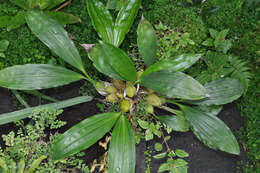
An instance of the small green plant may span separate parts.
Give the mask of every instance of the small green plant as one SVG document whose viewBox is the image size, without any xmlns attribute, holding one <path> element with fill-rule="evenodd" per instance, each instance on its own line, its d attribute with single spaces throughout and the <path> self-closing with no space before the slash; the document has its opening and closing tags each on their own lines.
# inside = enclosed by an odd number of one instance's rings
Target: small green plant
<svg viewBox="0 0 260 173">
<path fill-rule="evenodd" d="M 25 169 L 25 162 L 22 158 L 17 165 L 15 162 L 11 162 L 10 166 L 9 167 L 11 168 L 8 168 L 8 167 L 4 160 L 0 158 L 0 169 L 2 168 L 3 173 L 34 173 L 34 170 L 38 168 L 40 163 L 45 159 L 47 158 L 46 156 L 42 156 L 40 157 L 34 161 L 33 162 L 31 166 L 27 169 Z"/>
<path fill-rule="evenodd" d="M 5 58 L 5 54 L 4 53 L 7 49 L 9 45 L 9 41 L 7 40 L 0 40 L 0 58 Z"/>
<path fill-rule="evenodd" d="M 213 29 L 209 29 L 209 31 L 211 38 L 209 38 L 202 43 L 202 45 L 209 47 L 215 47 L 216 51 L 219 52 L 226 54 L 231 47 L 232 47 L 232 43 L 231 40 L 227 40 L 226 37 L 229 31 L 229 29 L 226 29 L 219 32 L 218 31 Z"/>
<path fill-rule="evenodd" d="M 78 159 L 74 156 L 64 159 L 59 162 L 56 162 L 50 158 L 50 147 L 53 143 L 54 139 L 59 136 L 57 134 L 48 136 L 49 135 L 45 133 L 47 129 L 57 129 L 65 125 L 66 123 L 57 119 L 57 116 L 61 114 L 63 110 L 54 110 L 47 108 L 35 110 L 31 115 L 31 121 L 25 126 L 23 121 L 16 122 L 16 125 L 20 127 L 17 132 L 12 131 L 6 135 L 2 135 L 3 140 L 5 143 L 5 147 L 2 151 L 0 147 L 0 172 L 3 171 L 3 173 L 11 173 L 15 172 L 20 173 L 32 173 L 36 171 L 40 173 L 51 172 L 57 172 L 75 169 L 85 170 L 87 173 L 88 167 L 82 163 L 83 161 Z"/>
<path fill-rule="evenodd" d="M 190 38 L 190 34 L 186 32 L 187 33 L 182 33 L 174 30 L 160 22 L 157 26 L 156 24 L 155 27 L 157 30 L 158 31 L 157 34 L 159 38 L 158 43 L 159 50 L 157 54 L 157 55 L 159 58 L 160 59 L 168 58 L 173 56 L 177 56 L 175 55 L 180 53 L 180 48 L 181 50 L 189 45 L 195 45 L 195 42 Z"/>
<path fill-rule="evenodd" d="M 30 64 L 10 67 L 0 71 L 0 85 L 6 88 L 18 90 L 33 90 L 50 88 L 60 86 L 83 79 L 91 83 L 101 95 L 106 96 L 106 100 L 115 104 L 119 105 L 120 111 L 97 114 L 86 119 L 73 127 L 56 139 L 52 147 L 52 159 L 59 160 L 76 153 L 94 144 L 113 128 L 108 154 L 108 173 L 118 172 L 131 173 L 135 172 L 135 146 L 134 129 L 131 124 L 133 113 L 141 100 L 145 99 L 150 106 L 149 110 L 150 116 L 176 131 L 187 131 L 191 129 L 194 133 L 204 144 L 213 149 L 218 149 L 233 154 L 239 154 L 240 150 L 237 141 L 228 127 L 219 119 L 215 116 L 218 112 L 214 110 L 216 105 L 220 107 L 224 104 L 232 102 L 241 96 L 243 92 L 243 88 L 237 79 L 225 78 L 211 81 L 203 86 L 196 80 L 183 72 L 201 58 L 202 54 L 183 54 L 156 62 L 157 46 L 157 39 L 153 26 L 143 17 L 137 29 L 137 43 L 140 54 L 146 67 L 143 71 L 137 71 L 132 61 L 124 51 L 119 48 L 133 22 L 141 3 L 141 0 L 129 0 L 124 3 L 114 21 L 110 13 L 100 1 L 88 0 L 87 7 L 94 27 L 102 40 L 96 44 L 85 44 L 81 45 L 87 50 L 89 58 L 97 70 L 111 78 L 110 82 L 96 81 L 87 73 L 81 58 L 74 44 L 69 37 L 67 33 L 60 24 L 41 11 L 27 11 L 26 16 L 26 21 L 32 32 L 56 54 L 66 62 L 71 65 L 70 69 L 58 66 L 45 64 Z M 0 123 L 5 123 L 25 118 L 32 108 L 28 108 L 19 112 L 11 113 L 0 116 Z M 169 111 L 169 115 L 154 115 L 153 107 Z M 159 126 L 155 124 L 149 123 L 147 130 L 157 135 Z M 174 104 L 178 109 L 165 106 L 166 102 Z M 53 103 L 51 107 L 60 106 L 61 103 Z M 70 100 L 65 102 L 71 105 L 75 103 Z M 77 68 L 73 72 L 71 68 Z"/>
<path fill-rule="evenodd" d="M 62 24 L 71 24 L 79 22 L 81 22 L 80 18 L 77 17 L 71 14 L 62 12 L 60 12 L 56 11 L 65 6 L 63 5 L 61 6 L 56 9 L 53 9 L 57 6 L 65 2 L 65 0 L 14 0 L 9 0 L 10 2 L 11 3 L 23 9 L 14 16 L 0 16 L 0 27 L 4 27 L 8 30 L 14 29 L 19 27 L 25 24 L 26 23 L 25 16 L 25 11 L 34 9 L 37 10 L 41 10 L 45 12 L 48 15 L 54 18 Z"/>
</svg>

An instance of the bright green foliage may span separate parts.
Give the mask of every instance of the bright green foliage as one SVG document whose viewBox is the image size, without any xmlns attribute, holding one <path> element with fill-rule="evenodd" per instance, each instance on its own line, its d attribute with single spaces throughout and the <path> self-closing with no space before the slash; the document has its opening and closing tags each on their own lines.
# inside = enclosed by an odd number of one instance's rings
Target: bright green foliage
<svg viewBox="0 0 260 173">
<path fill-rule="evenodd" d="M 23 120 L 16 123 L 19 128 L 18 132 L 11 131 L 9 134 L 2 136 L 4 142 L 6 146 L 2 151 L 0 147 L 0 157 L 6 164 L 6 169 L 17 169 L 15 161 L 19 166 L 19 170 L 24 171 L 22 168 L 24 163 L 28 173 L 29 169 L 35 168 L 35 172 L 41 173 L 52 172 L 52 171 L 57 172 L 60 170 L 68 170 L 75 167 L 79 169 L 88 173 L 88 167 L 80 160 L 73 156 L 66 158 L 59 162 L 55 162 L 48 157 L 45 156 L 49 156 L 50 148 L 53 142 L 57 135 L 49 137 L 46 133 L 46 129 L 57 129 L 65 125 L 67 123 L 56 119 L 58 118 L 56 117 L 61 114 L 63 111 L 47 108 L 43 109 L 38 109 L 32 112 L 30 116 L 32 119 L 31 123 L 30 123 L 25 126 Z M 39 158 L 47 158 L 38 166 L 40 160 L 36 160 Z M 0 172 L 2 171 L 5 173 L 4 169 L 0 167 Z M 18 169 L 16 173 L 20 173 Z"/>
<path fill-rule="evenodd" d="M 160 127 L 161 129 L 161 124 L 159 122 L 156 124 L 155 124 L 152 122 L 145 121 L 140 119 L 137 120 L 137 121 L 140 127 L 145 130 L 144 137 L 146 141 L 148 141 L 154 139 L 154 135 L 155 135 L 160 138 L 161 136 Z"/>
<path fill-rule="evenodd" d="M 181 159 L 174 160 L 172 159 L 168 159 L 166 163 L 163 163 L 160 167 L 158 171 L 160 173 L 160 172 L 169 171 L 171 173 L 187 173 L 188 168 L 188 164 L 185 160 Z"/>
<path fill-rule="evenodd" d="M 225 39 L 229 31 L 228 29 L 223 30 L 219 32 L 213 29 L 209 29 L 210 34 L 212 38 L 209 38 L 202 43 L 202 45 L 210 47 L 214 46 L 217 51 L 226 54 L 228 51 L 232 46 L 231 40 L 227 40 Z"/>
<path fill-rule="evenodd" d="M 57 0 L 53 1 L 47 0 L 22 0 L 24 1 L 18 0 L 8 0 L 15 5 L 16 5 L 24 10 L 30 10 L 34 9 L 41 10 L 49 10 L 60 4 L 64 2 L 66 0 Z M 14 16 L 0 16 L 0 27 L 5 27 L 9 30 L 17 28 L 25 24 L 26 23 L 25 18 L 24 11 L 20 11 Z M 74 23 L 81 22 L 80 18 L 77 17 L 67 13 L 55 12 L 46 11 L 46 13 L 54 18 L 62 24 L 72 24 Z"/>
</svg>

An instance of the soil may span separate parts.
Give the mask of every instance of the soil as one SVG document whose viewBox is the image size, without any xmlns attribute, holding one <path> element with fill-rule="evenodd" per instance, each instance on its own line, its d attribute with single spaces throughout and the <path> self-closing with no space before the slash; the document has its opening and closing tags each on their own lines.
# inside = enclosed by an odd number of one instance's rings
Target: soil
<svg viewBox="0 0 260 173">
<path fill-rule="evenodd" d="M 223 152 L 210 149 L 204 146 L 191 132 L 182 133 L 172 132 L 171 139 L 167 142 L 172 149 L 181 149 L 189 153 L 189 157 L 184 160 L 188 161 L 189 166 L 188 173 L 236 173 L 237 162 L 241 161 L 243 162 L 247 159 L 242 145 L 240 143 L 241 154 L 238 156 L 227 154 Z M 76 124 L 86 118 L 99 112 L 96 106 L 96 100 L 91 102 L 83 103 L 72 107 L 66 108 L 60 117 L 61 120 L 67 121 L 68 124 L 58 130 L 61 133 L 65 131 L 75 124 Z M 238 130 L 243 126 L 243 121 L 235 104 L 227 104 L 218 117 L 224 121 L 234 134 Z M 154 142 L 162 142 L 160 138 L 155 140 L 138 144 L 136 149 L 137 153 L 136 164 L 136 173 L 145 173 L 146 167 L 146 159 L 144 153 L 144 151 L 148 149 L 152 150 L 152 156 L 158 153 L 153 150 Z M 61 88 L 46 90 L 46 94 L 60 100 L 71 98 L 79 95 L 78 90 L 83 83 L 81 81 Z M 0 88 L 0 96 L 1 100 L 0 105 L 0 114 L 3 113 L 14 111 L 14 100 L 12 97 L 11 92 L 6 89 Z M 104 154 L 104 149 L 97 144 L 96 144 L 84 151 L 87 154 L 82 158 L 86 163 L 90 163 Z M 12 130 L 17 130 L 16 126 L 12 123 L 0 126 L 0 136 L 6 134 Z M 158 160 L 152 159 L 151 165 L 151 173 L 157 173 L 159 166 L 166 160 L 162 159 Z M 32 106 L 38 105 L 38 99 L 33 97 L 29 99 L 29 104 Z M 3 142 L 0 138 L 0 145 L 3 146 Z"/>
</svg>

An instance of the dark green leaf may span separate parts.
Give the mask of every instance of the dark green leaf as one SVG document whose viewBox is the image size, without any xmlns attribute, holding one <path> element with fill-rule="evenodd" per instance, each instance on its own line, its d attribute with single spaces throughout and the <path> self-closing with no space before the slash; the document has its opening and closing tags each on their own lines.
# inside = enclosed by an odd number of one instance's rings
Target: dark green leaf
<svg viewBox="0 0 260 173">
<path fill-rule="evenodd" d="M 216 39 L 217 36 L 219 32 L 218 31 L 213 29 L 209 29 L 210 34 L 212 38 Z"/>
<path fill-rule="evenodd" d="M 186 132 L 189 130 L 189 126 L 190 126 L 188 121 L 185 118 L 185 117 L 178 115 L 174 116 L 176 115 L 161 115 L 163 116 L 158 116 L 159 121 L 165 124 L 170 127 L 175 131 Z"/>
<path fill-rule="evenodd" d="M 165 95 L 169 97 L 179 98 L 183 99 L 187 99 L 188 98 L 192 100 L 196 100 L 200 99 L 205 98 L 206 92 L 205 88 L 198 82 L 196 80 L 189 76 L 181 72 L 161 71 L 157 71 L 159 72 L 154 72 L 148 75 L 140 77 L 140 83 L 146 87 L 151 89 L 157 92 Z"/>
<path fill-rule="evenodd" d="M 116 79 L 125 80 L 133 82 L 136 80 L 136 70 L 133 63 L 126 53 L 120 49 L 110 44 L 105 43 L 101 43 L 92 48 L 89 54 L 90 59 L 92 60 L 95 67 L 102 73 Z"/>
<path fill-rule="evenodd" d="M 113 44 L 113 21 L 112 17 L 109 12 L 105 7 L 102 2 L 101 2 L 98 0 L 87 0 L 87 7 L 89 15 L 91 18 L 92 24 L 97 32 L 99 36 L 103 41 L 108 43 Z"/>
<path fill-rule="evenodd" d="M 44 105 L 33 107 L 21 110 L 9 113 L 1 114 L 0 117 L 0 125 L 9 123 L 15 121 L 20 120 L 27 117 L 31 116 L 33 111 L 35 110 L 42 109 L 47 107 L 53 109 L 61 109 L 67 107 L 68 107 L 85 102 L 91 101 L 92 99 L 92 97 L 86 96 L 80 96 L 82 97 L 78 97 L 70 99 L 63 101 L 58 102 Z"/>
<path fill-rule="evenodd" d="M 194 107 L 197 109 L 203 112 L 204 113 L 205 113 L 212 116 L 217 116 L 219 114 L 223 107 L 222 105 L 213 105 L 209 106 L 200 106 Z"/>
<path fill-rule="evenodd" d="M 10 2 L 26 10 L 30 8 L 29 7 L 27 1 L 29 0 L 9 0 Z"/>
<path fill-rule="evenodd" d="M 10 23 L 12 16 L 0 16 L 0 28 L 2 28 L 7 27 Z"/>
<path fill-rule="evenodd" d="M 202 45 L 207 46 L 209 47 L 214 46 L 214 40 L 211 38 L 209 38 L 203 42 Z"/>
<path fill-rule="evenodd" d="M 108 173 L 114 173 L 118 172 L 123 173 L 134 173 L 135 171 L 136 157 L 135 142 L 133 132 L 130 124 L 127 119 L 124 115 L 121 115 L 121 116 L 118 120 L 113 130 L 109 149 L 108 160 Z"/>
<path fill-rule="evenodd" d="M 155 61 L 157 49 L 157 37 L 152 25 L 145 19 L 142 16 L 142 19 L 139 24 L 138 26 L 137 33 L 137 42 L 140 54 L 144 60 L 144 62 L 147 67 L 153 64 Z"/>
<path fill-rule="evenodd" d="M 67 32 L 64 29 L 61 24 L 60 24 L 55 20 L 50 17 L 43 12 L 41 11 L 29 11 L 26 15 L 26 20 L 28 25 L 35 35 L 47 46 L 56 54 L 62 58 L 65 61 L 71 65 L 75 67 L 84 73 L 85 73 L 85 70 L 80 56 L 78 51 L 73 42 L 69 37 Z"/>
<path fill-rule="evenodd" d="M 173 58 L 166 59 L 160 60 L 162 61 L 157 62 L 146 69 L 142 75 L 143 76 L 144 76 L 153 72 L 164 70 L 173 71 L 179 71 L 179 72 L 183 71 L 188 68 L 196 62 L 202 57 L 202 54 L 181 54 L 183 55 L 179 55 Z"/>
<path fill-rule="evenodd" d="M 56 20 L 61 24 L 63 25 L 68 24 L 72 24 L 76 23 L 81 22 L 81 19 L 78 17 L 68 13 L 62 12 L 56 12 L 50 11 L 46 11 L 45 13 Z"/>
<path fill-rule="evenodd" d="M 52 147 L 52 157 L 54 160 L 58 160 L 80 151 L 89 147 L 94 144 L 106 134 L 113 126 L 118 119 L 120 115 L 120 113 L 113 113 L 109 112 L 109 113 L 98 114 L 84 120 L 77 124 L 63 134 L 57 139 Z"/>
<path fill-rule="evenodd" d="M 208 105 L 206 106 L 213 105 L 223 105 L 231 102 L 239 98 L 243 93 L 243 88 L 240 83 L 237 79 L 227 78 L 223 78 L 225 79 L 221 79 L 215 80 L 209 83 L 206 83 L 205 85 L 207 96 L 208 97 L 201 100 L 195 101 L 188 101 L 189 103 L 197 105 Z"/>
<path fill-rule="evenodd" d="M 141 0 L 127 0 L 122 7 L 119 12 L 116 19 L 114 26 L 114 41 L 113 45 L 114 45 L 117 47 L 119 47 L 123 40 L 124 40 L 125 36 L 128 32 L 130 29 L 131 25 L 132 25 L 137 14 L 139 8 L 141 4 Z"/>
<path fill-rule="evenodd" d="M 203 143 L 209 147 L 214 149 L 218 149 L 232 154 L 237 154 L 237 156 L 240 152 L 240 150 L 238 144 L 234 136 L 229 128 L 219 119 L 215 116 L 208 115 L 196 109 L 187 106 L 181 105 L 179 105 L 185 116 L 190 123 L 192 127 L 192 129 L 194 133 Z"/>
<path fill-rule="evenodd" d="M 0 52 L 2 52 L 6 51 L 9 45 L 9 41 L 7 40 L 0 40 Z"/>
<path fill-rule="evenodd" d="M 84 78 L 81 74 L 74 72 L 63 67 L 56 66 L 45 64 L 27 64 L 25 65 L 18 65 L 10 67 L 7 68 L 0 71 L 0 86 L 10 89 L 21 90 L 33 90 L 51 88 L 60 86 L 68 84 L 79 80 Z"/>
<path fill-rule="evenodd" d="M 64 2 L 67 0 L 52 0 L 49 6 L 48 7 L 49 10 Z"/>
<path fill-rule="evenodd" d="M 0 21 L 0 27 L 6 27 L 8 31 L 9 30 L 15 29 L 26 23 L 24 15 L 24 13 L 25 12 L 21 11 L 19 12 L 14 16 L 1 16 L 0 19 L 1 23 Z"/>
</svg>

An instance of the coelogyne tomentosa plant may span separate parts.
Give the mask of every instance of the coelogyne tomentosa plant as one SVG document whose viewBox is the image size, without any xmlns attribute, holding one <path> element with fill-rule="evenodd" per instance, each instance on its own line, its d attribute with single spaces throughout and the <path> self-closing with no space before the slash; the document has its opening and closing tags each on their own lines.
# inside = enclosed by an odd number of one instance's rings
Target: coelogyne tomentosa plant
<svg viewBox="0 0 260 173">
<path fill-rule="evenodd" d="M 79 54 L 75 46 L 61 25 L 42 12 L 36 11 L 30 11 L 26 13 L 26 20 L 33 33 L 55 53 L 72 66 L 77 69 L 78 73 L 62 67 L 44 64 L 32 64 L 13 66 L 0 71 L 0 86 L 18 90 L 29 90 L 42 89 L 60 86 L 83 79 L 92 83 L 100 93 L 107 95 L 108 100 L 120 103 L 121 112 L 111 112 L 94 115 L 71 128 L 57 139 L 52 148 L 52 158 L 58 160 L 89 147 L 95 143 L 112 129 L 112 134 L 108 157 L 108 173 L 133 173 L 135 169 L 135 146 L 134 131 L 131 125 L 131 113 L 135 107 L 136 100 L 141 96 L 147 98 L 148 103 L 159 108 L 166 108 L 165 103 L 172 103 L 178 106 L 180 110 L 168 109 L 174 115 L 154 116 L 160 121 L 171 127 L 175 130 L 184 131 L 191 129 L 194 133 L 203 143 L 211 148 L 221 150 L 233 154 L 239 154 L 240 150 L 237 141 L 230 130 L 216 115 L 221 109 L 221 105 L 231 102 L 240 97 L 244 91 L 237 79 L 226 78 L 213 81 L 202 86 L 198 81 L 182 72 L 196 62 L 203 55 L 199 54 L 192 55 L 186 54 L 155 62 L 157 44 L 155 32 L 151 24 L 143 18 L 138 27 L 138 48 L 146 66 L 143 73 L 137 73 L 133 63 L 126 53 L 119 48 L 135 17 L 140 4 L 140 0 L 129 0 L 124 3 L 117 16 L 115 23 L 103 4 L 95 0 L 87 0 L 88 11 L 94 26 L 103 41 L 94 45 L 82 45 L 88 49 L 88 56 L 97 70 L 113 79 L 114 83 L 108 86 L 104 83 L 94 81 L 86 72 Z M 20 116 L 13 115 L 12 119 L 5 115 L 0 117 L 1 124 L 9 122 L 26 117 L 26 115 Z"/>
</svg>

